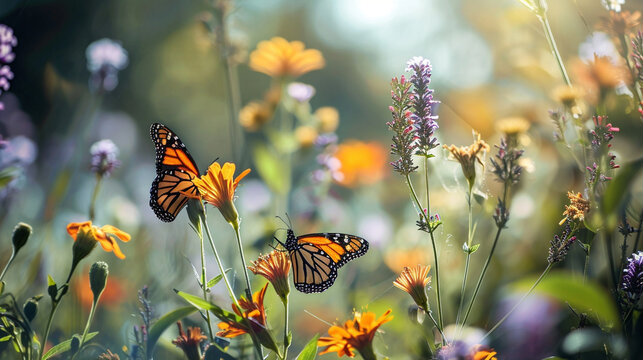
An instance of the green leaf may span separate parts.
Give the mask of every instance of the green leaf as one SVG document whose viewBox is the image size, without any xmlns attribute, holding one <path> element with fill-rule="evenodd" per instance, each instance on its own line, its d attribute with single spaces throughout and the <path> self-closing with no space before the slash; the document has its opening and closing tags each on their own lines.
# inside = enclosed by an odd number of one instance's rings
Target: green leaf
<svg viewBox="0 0 643 360">
<path fill-rule="evenodd" d="M 208 289 L 213 287 L 214 286 L 222 280 L 223 276 L 224 275 L 220 274 L 215 277 L 207 282 L 207 287 Z M 227 274 L 231 269 L 226 269 L 224 272 Z"/>
<path fill-rule="evenodd" d="M 287 193 L 290 188 L 290 170 L 281 159 L 280 159 L 264 145 L 258 144 L 253 147 L 254 163 L 259 174 L 269 188 L 277 193 L 282 195 Z"/>
<path fill-rule="evenodd" d="M 631 184 L 635 179 L 637 175 L 643 167 L 643 157 L 630 163 L 624 165 L 619 169 L 617 170 L 617 174 L 613 179 L 609 181 L 604 193 L 601 205 L 601 212 L 609 229 L 615 229 L 618 222 L 618 213 L 617 208 L 622 201 Z"/>
<path fill-rule="evenodd" d="M 11 181 L 17 177 L 19 173 L 19 169 L 17 167 L 13 166 L 14 167 L 9 167 L 4 169 L 0 171 L 0 189 L 1 189 L 8 185 Z"/>
<path fill-rule="evenodd" d="M 480 246 L 480 244 L 476 244 L 472 246 L 469 250 L 471 254 L 477 251 Z"/>
<path fill-rule="evenodd" d="M 72 339 L 68 339 L 54 346 L 48 351 L 43 355 L 42 360 L 48 359 L 53 356 L 70 350 L 71 346 Z M 85 339 L 86 342 L 90 340 L 100 332 L 91 332 L 93 333 L 88 333 Z"/>
<path fill-rule="evenodd" d="M 297 356 L 297 360 L 313 360 L 316 358 L 317 348 L 317 343 L 319 336 L 320 335 L 315 335 L 307 344 L 303 349 L 299 355 Z"/>
<path fill-rule="evenodd" d="M 0 337 L 0 342 L 5 342 L 11 339 L 11 335 L 7 335 L 5 336 L 1 338 Z"/>
<path fill-rule="evenodd" d="M 599 323 L 603 329 L 608 330 L 620 327 L 618 314 L 617 310 L 608 291 L 596 283 L 588 281 L 584 284 L 579 279 L 577 275 L 567 271 L 552 272 L 544 278 L 536 288 L 534 292 L 550 297 L 562 302 L 567 303 L 573 308 L 581 312 L 586 313 Z M 526 291 L 536 281 L 536 277 L 532 277 L 521 280 L 514 284 L 515 288 Z"/>
<path fill-rule="evenodd" d="M 187 306 L 185 307 L 179 308 L 169 312 L 156 321 L 150 328 L 148 336 L 147 349 L 147 354 L 152 354 L 152 351 L 158 340 L 162 334 L 167 328 L 181 319 L 191 314 L 197 310 L 194 306 Z"/>
<path fill-rule="evenodd" d="M 234 313 L 224 310 L 218 306 L 207 301 L 197 296 L 173 289 L 176 293 L 189 303 L 195 307 L 202 310 L 211 311 L 218 318 L 223 321 L 233 321 L 241 323 L 244 319 Z"/>
</svg>

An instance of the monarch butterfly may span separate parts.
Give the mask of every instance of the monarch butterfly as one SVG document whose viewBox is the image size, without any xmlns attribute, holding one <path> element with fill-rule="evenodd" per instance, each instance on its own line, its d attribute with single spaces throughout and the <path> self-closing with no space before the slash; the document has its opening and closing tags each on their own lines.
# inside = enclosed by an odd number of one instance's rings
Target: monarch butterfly
<svg viewBox="0 0 643 360">
<path fill-rule="evenodd" d="M 340 233 L 313 233 L 295 237 L 293 230 L 288 228 L 286 243 L 282 244 L 289 253 L 292 265 L 295 288 L 301 292 L 307 293 L 322 292 L 332 286 L 337 277 L 338 269 L 349 261 L 366 254 L 370 245 L 365 239 L 352 235 Z"/>
<path fill-rule="evenodd" d="M 150 129 L 150 134 L 155 146 L 156 156 L 156 177 L 152 184 L 150 192 L 150 205 L 157 217 L 164 222 L 172 222 L 186 204 L 189 198 L 186 194 L 197 195 L 199 190 L 191 181 L 200 174 L 197 166 L 186 147 L 177 135 L 165 125 L 154 123 Z"/>
</svg>

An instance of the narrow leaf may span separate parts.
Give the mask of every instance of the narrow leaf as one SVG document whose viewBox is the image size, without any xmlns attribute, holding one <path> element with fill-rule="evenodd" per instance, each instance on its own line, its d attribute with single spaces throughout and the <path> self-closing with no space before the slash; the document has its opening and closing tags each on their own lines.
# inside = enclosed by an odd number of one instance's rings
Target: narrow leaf
<svg viewBox="0 0 643 360">
<path fill-rule="evenodd" d="M 187 306 L 185 307 L 179 308 L 169 312 L 156 321 L 150 328 L 148 336 L 147 349 L 147 353 L 151 354 L 153 349 L 161 335 L 167 328 L 181 319 L 191 314 L 196 311 L 196 308 L 192 306 Z"/>
<path fill-rule="evenodd" d="M 224 275 L 220 274 L 215 277 L 207 282 L 207 288 L 211 288 L 221 281 Z M 226 269 L 225 271 L 226 275 L 231 269 Z"/>
<path fill-rule="evenodd" d="M 316 358 L 317 348 L 317 343 L 319 336 L 320 335 L 315 335 L 307 344 L 303 349 L 299 355 L 298 354 L 297 360 L 313 360 Z"/>
<path fill-rule="evenodd" d="M 72 339 L 68 339 L 54 346 L 48 351 L 43 355 L 42 360 L 45 360 L 50 358 L 61 353 L 71 350 L 71 345 Z M 85 340 L 86 342 L 90 340 L 100 332 L 91 332 L 93 333 L 88 333 Z"/>
</svg>

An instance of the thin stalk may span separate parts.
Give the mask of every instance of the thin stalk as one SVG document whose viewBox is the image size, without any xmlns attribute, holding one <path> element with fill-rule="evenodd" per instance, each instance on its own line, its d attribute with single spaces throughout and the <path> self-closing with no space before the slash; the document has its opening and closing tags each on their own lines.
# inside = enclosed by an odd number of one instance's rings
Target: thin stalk
<svg viewBox="0 0 643 360">
<path fill-rule="evenodd" d="M 590 259 L 590 255 L 591 245 L 589 244 L 585 244 L 586 247 L 585 248 L 586 253 L 584 265 L 583 274 L 583 283 L 586 283 L 587 279 L 589 264 Z"/>
<path fill-rule="evenodd" d="M 202 271 L 201 274 L 201 286 L 203 293 L 203 297 L 204 301 L 208 302 L 207 295 L 207 281 L 208 283 L 207 277 L 206 266 L 205 251 L 204 240 L 203 235 L 201 229 L 198 229 L 197 233 L 200 239 L 201 247 L 200 246 L 201 254 Z M 214 335 L 212 329 L 211 319 L 210 312 L 206 310 L 206 320 L 209 333 L 210 340 L 214 342 Z M 225 276 L 223 272 L 221 273 Z"/>
<path fill-rule="evenodd" d="M 95 301 L 93 301 L 89 316 L 85 327 L 82 335 L 79 347 L 79 353 L 82 348 L 89 330 L 90 328 L 91 323 L 93 319 L 98 302 L 98 299 L 95 299 Z"/>
<path fill-rule="evenodd" d="M 11 265 L 15 258 L 16 253 L 14 249 L 9 260 L 5 266 L 1 274 L 0 275 L 0 281 L 3 279 L 10 265 Z"/>
<path fill-rule="evenodd" d="M 205 213 L 205 209 L 203 209 L 202 215 L 202 221 L 204 225 L 209 242 L 211 246 L 218 266 L 231 299 L 236 306 L 238 302 L 228 280 L 220 258 L 212 237 L 210 232 Z"/>
<path fill-rule="evenodd" d="M 472 183 L 469 184 L 468 201 L 468 226 L 467 249 L 467 253 L 465 262 L 465 266 L 463 278 L 460 295 L 460 300 L 456 317 L 456 327 L 459 322 L 464 302 L 465 293 L 469 267 L 471 254 L 470 250 L 472 241 L 472 229 L 473 225 L 472 216 L 472 191 L 473 185 Z"/>
<path fill-rule="evenodd" d="M 244 276 L 245 278 L 247 288 L 246 293 L 248 299 L 252 299 L 252 289 L 250 283 L 247 266 L 246 263 L 242 243 L 240 233 L 240 228 L 238 220 L 237 222 L 231 224 L 235 232 L 237 242 L 242 263 Z"/>
<path fill-rule="evenodd" d="M 628 35 L 623 34 L 619 38 L 623 53 L 623 56 L 625 60 L 633 80 L 637 78 L 635 69 L 631 62 L 629 54 Z M 636 100 L 637 104 L 641 104 L 640 103 L 643 97 L 641 90 L 638 85 L 637 81 L 633 81 L 634 93 Z"/>
<path fill-rule="evenodd" d="M 608 257 L 611 277 L 612 283 L 615 290 L 617 289 L 618 280 L 618 276 L 616 273 L 615 269 L 614 256 L 612 247 L 612 237 L 610 233 L 609 232 L 605 234 L 605 243 L 607 250 Z"/>
<path fill-rule="evenodd" d="M 434 255 L 436 286 L 436 290 L 438 306 L 438 317 L 440 326 L 440 330 L 443 325 L 442 308 L 440 287 L 439 266 L 437 256 L 437 252 L 434 239 L 433 232 L 429 231 L 433 248 Z M 408 173 L 405 177 L 407 185 L 409 189 L 411 196 L 420 212 L 421 216 L 423 216 L 427 224 L 430 224 L 429 216 L 422 211 L 422 207 L 417 196 L 410 179 Z"/>
<path fill-rule="evenodd" d="M 290 344 L 290 343 L 288 335 L 289 331 L 289 305 L 288 296 L 287 296 L 282 300 L 284 307 L 284 334 L 283 359 L 286 360 L 287 358 L 288 349 Z"/>
<path fill-rule="evenodd" d="M 502 227 L 498 227 L 493 244 L 492 245 L 489 255 L 486 260 L 479 278 L 472 296 L 471 300 L 463 318 L 462 324 L 463 328 L 465 326 L 479 291 L 487 270 L 491 261 L 493 255 L 500 236 L 501 230 L 502 232 Z"/>
<path fill-rule="evenodd" d="M 54 299 L 52 299 L 52 306 L 47 322 L 46 328 L 43 339 L 40 348 L 39 360 L 40 359 L 42 360 L 44 354 L 44 350 L 47 343 L 48 338 L 51 327 L 52 321 L 56 311 L 59 302 Z"/>
<path fill-rule="evenodd" d="M 433 234 L 433 231 L 430 231 L 430 237 L 432 242 L 432 246 L 435 266 L 436 282 L 436 294 L 438 306 L 438 315 L 440 327 L 437 328 L 441 331 L 443 325 L 442 312 L 442 308 L 440 296 L 440 281 L 438 269 L 438 261 L 437 250 Z M 424 157 L 425 165 L 424 163 L 425 176 L 426 192 L 427 210 L 427 214 L 425 214 L 425 219 L 429 224 L 430 213 L 430 195 L 429 186 L 428 161 L 428 157 Z M 410 185 L 410 179 L 407 175 L 407 180 Z M 416 200 L 419 205 L 419 202 L 416 198 Z"/>
<path fill-rule="evenodd" d="M 423 309 L 434 325 L 437 329 L 441 336 L 441 342 L 444 344 L 446 342 L 446 338 L 443 332 L 440 327 L 439 327 L 437 322 L 433 316 L 431 311 L 427 309 Z"/>
<path fill-rule="evenodd" d="M 237 141 L 237 137 L 241 132 L 238 124 L 237 117 L 239 113 L 239 91 L 238 80 L 235 81 L 236 77 L 227 55 L 225 55 L 223 61 L 224 71 L 226 80 L 226 84 L 228 96 L 229 115 L 230 127 L 230 139 L 233 158 L 240 162 L 241 158 L 238 150 L 243 148 L 242 143 Z M 226 28 L 223 24 L 221 28 Z"/>
<path fill-rule="evenodd" d="M 533 291 L 536 287 L 548 273 L 552 267 L 552 265 L 550 262 L 543 272 L 531 287 L 525 295 L 513 306 L 511 310 L 496 323 L 484 336 L 480 341 L 481 343 L 485 339 L 503 323 L 522 303 Z"/>
<path fill-rule="evenodd" d="M 642 230 L 641 228 L 643 225 L 643 210 L 642 210 L 639 221 L 637 229 L 637 233 L 636 238 L 633 249 L 633 252 L 636 252 L 638 249 L 639 242 L 641 235 Z"/>
<path fill-rule="evenodd" d="M 572 85 L 570 80 L 567 74 L 563 61 L 559 52 L 551 29 L 549 23 L 546 13 L 544 11 L 537 16 L 541 23 L 545 32 L 545 35 L 549 45 L 551 51 L 557 62 L 565 82 L 568 86 Z"/>
<path fill-rule="evenodd" d="M 95 206 L 97 198 L 102 180 L 102 176 L 98 174 L 96 176 L 97 180 L 93 192 L 91 199 L 89 210 L 89 217 L 90 221 L 94 221 L 95 217 Z"/>
</svg>

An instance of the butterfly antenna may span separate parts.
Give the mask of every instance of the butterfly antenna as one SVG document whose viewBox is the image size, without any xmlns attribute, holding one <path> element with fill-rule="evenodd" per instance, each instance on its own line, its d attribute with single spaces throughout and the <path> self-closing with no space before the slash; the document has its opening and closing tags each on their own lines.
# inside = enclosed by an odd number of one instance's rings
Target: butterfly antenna
<svg viewBox="0 0 643 360">
<path fill-rule="evenodd" d="M 275 241 L 276 241 L 282 246 L 285 248 L 285 244 L 278 239 L 277 237 L 273 237 Z M 270 245 L 271 247 L 273 246 L 271 245 Z M 274 247 L 273 248 L 274 250 Z"/>
<path fill-rule="evenodd" d="M 290 226 L 289 225 L 282 217 L 278 216 L 275 217 L 277 218 L 283 222 L 286 226 Z"/>
<path fill-rule="evenodd" d="M 287 212 L 285 214 L 288 220 L 289 224 L 288 224 L 290 229 L 294 228 L 292 226 L 292 222 Z"/>
</svg>

